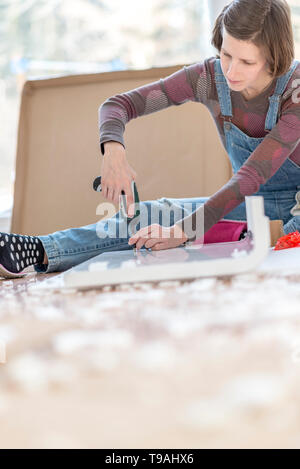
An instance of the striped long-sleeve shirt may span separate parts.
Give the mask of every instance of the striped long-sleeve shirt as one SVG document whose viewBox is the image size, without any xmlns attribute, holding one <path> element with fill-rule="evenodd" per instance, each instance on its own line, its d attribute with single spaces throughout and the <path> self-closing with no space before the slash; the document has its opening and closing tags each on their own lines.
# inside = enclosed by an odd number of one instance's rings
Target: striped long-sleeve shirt
<svg viewBox="0 0 300 469">
<path fill-rule="evenodd" d="M 300 166 L 300 65 L 298 65 L 288 84 L 281 101 L 279 112 L 279 119 L 275 127 L 267 134 L 264 129 L 266 116 L 269 105 L 268 97 L 274 93 L 277 79 L 274 79 L 268 88 L 260 94 L 252 99 L 246 100 L 241 93 L 231 90 L 233 116 L 232 121 L 235 125 L 250 137 L 259 138 L 265 137 L 263 141 L 250 156 L 235 175 L 201 207 L 204 225 L 200 230 L 202 235 L 249 196 L 256 193 L 276 172 L 288 157 L 296 164 Z M 201 62 L 186 66 L 166 78 L 157 81 L 109 98 L 99 107 L 100 147 L 104 155 L 104 143 L 108 141 L 117 141 L 125 147 L 123 136 L 126 124 L 132 119 L 162 110 L 173 105 L 180 105 L 190 101 L 202 103 L 208 108 L 216 124 L 222 142 L 226 150 L 226 145 L 219 101 L 215 81 L 214 63 L 216 58 L 212 57 Z M 177 223 L 185 232 L 190 240 L 198 237 L 190 230 L 185 230 L 186 226 L 195 226 L 196 212 Z M 298 87 L 298 93 L 295 87 L 295 82 Z"/>
</svg>

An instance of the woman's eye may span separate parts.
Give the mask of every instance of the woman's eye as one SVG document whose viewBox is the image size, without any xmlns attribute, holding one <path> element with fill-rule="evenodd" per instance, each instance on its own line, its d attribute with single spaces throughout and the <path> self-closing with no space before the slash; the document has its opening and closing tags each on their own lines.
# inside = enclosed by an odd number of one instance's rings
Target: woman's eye
<svg viewBox="0 0 300 469">
<path fill-rule="evenodd" d="M 224 55 L 225 56 L 230 58 L 231 56 L 225 53 L 223 53 Z M 244 64 L 249 65 L 254 65 L 251 63 L 244 62 Z"/>
</svg>

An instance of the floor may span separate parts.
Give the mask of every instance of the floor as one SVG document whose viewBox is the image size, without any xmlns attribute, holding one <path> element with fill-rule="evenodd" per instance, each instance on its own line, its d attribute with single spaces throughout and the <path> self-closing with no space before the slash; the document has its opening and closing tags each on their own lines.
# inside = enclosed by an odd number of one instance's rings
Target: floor
<svg viewBox="0 0 300 469">
<path fill-rule="evenodd" d="M 0 365 L 0 448 L 290 448 L 300 448 L 300 274 L 285 276 L 269 273 L 251 273 L 231 277 L 209 278 L 183 282 L 178 281 L 105 287 L 97 290 L 40 293 L 35 286 L 56 274 L 43 275 L 32 272 L 24 279 L 0 281 L 0 338 L 6 346 L 6 362 Z"/>
</svg>

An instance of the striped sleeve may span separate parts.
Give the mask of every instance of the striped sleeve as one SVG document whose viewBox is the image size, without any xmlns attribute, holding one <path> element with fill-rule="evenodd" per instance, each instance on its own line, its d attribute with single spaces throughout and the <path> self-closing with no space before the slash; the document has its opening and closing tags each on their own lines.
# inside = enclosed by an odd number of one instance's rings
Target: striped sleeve
<svg viewBox="0 0 300 469">
<path fill-rule="evenodd" d="M 190 241 L 200 238 L 214 225 L 221 219 L 245 200 L 245 196 L 249 196 L 255 194 L 279 169 L 300 143 L 300 80 L 299 83 L 299 88 L 295 90 L 283 105 L 281 115 L 277 124 L 249 157 L 239 170 L 221 189 L 208 199 L 205 204 L 188 216 L 176 223 L 181 227 Z"/>
<path fill-rule="evenodd" d="M 126 124 L 133 119 L 163 110 L 171 106 L 176 106 L 181 105 L 189 101 L 197 101 L 205 104 L 211 87 L 211 77 L 208 62 L 209 58 L 202 63 L 198 63 L 186 66 L 169 76 L 154 82 L 109 98 L 99 107 L 99 123 L 100 143 L 101 153 L 104 154 L 104 143 L 108 141 L 116 141 L 122 144 L 125 149 L 124 138 L 124 133 Z"/>
</svg>

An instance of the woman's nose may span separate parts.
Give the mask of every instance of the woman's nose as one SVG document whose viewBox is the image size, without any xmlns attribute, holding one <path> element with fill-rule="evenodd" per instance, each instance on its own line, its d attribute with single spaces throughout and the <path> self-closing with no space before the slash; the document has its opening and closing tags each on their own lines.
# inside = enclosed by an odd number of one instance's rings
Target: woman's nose
<svg viewBox="0 0 300 469">
<path fill-rule="evenodd" d="M 238 65 L 235 63 L 231 62 L 231 63 L 227 71 L 227 76 L 230 80 L 234 81 L 238 81 L 239 73 Z"/>
</svg>

